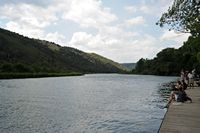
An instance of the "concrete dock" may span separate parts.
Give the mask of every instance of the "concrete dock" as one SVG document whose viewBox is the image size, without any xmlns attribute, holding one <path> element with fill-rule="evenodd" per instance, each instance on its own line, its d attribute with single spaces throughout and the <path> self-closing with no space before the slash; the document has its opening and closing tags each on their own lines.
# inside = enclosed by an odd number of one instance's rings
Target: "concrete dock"
<svg viewBox="0 0 200 133">
<path fill-rule="evenodd" d="M 200 133 L 200 87 L 194 87 L 191 89 L 186 90 L 186 92 L 188 95 L 188 96 L 192 98 L 193 102 L 193 103 L 188 102 L 182 103 L 172 103 L 168 109 L 165 115 L 164 119 L 158 132 L 161 133 Z"/>
</svg>

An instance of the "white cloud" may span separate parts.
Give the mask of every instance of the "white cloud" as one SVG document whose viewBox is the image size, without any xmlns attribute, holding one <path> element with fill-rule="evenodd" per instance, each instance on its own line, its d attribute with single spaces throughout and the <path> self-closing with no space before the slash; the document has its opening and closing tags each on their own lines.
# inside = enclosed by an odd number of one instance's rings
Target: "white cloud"
<svg viewBox="0 0 200 133">
<path fill-rule="evenodd" d="M 42 39 L 58 43 L 62 45 L 66 45 L 66 41 L 65 37 L 57 32 L 50 33 L 46 33 L 44 29 L 45 28 L 55 23 L 58 21 L 58 17 L 56 15 L 56 9 L 52 6 L 45 7 L 40 7 L 40 6 L 23 3 L 14 4 L 8 3 L 10 4 L 4 4 L 0 9 L 0 11 L 1 19 L 5 19 L 9 20 L 5 25 L 5 29 L 7 29 L 21 34 L 28 37 Z"/>
<path fill-rule="evenodd" d="M 178 47 L 182 45 L 182 42 L 186 41 L 190 35 L 189 33 L 183 33 L 177 32 L 173 30 L 169 31 L 170 30 L 164 30 L 163 35 L 160 37 L 161 41 L 167 41 L 165 40 L 175 41 L 176 42 L 176 46 L 178 46 Z"/>
<path fill-rule="evenodd" d="M 92 35 L 85 32 L 76 32 L 74 33 L 73 34 L 73 35 L 70 41 L 69 40 L 69 44 L 70 46 L 79 47 L 82 49 L 87 46 L 90 41 L 92 40 L 93 36 Z M 81 47 L 84 46 L 83 48 Z"/>
<path fill-rule="evenodd" d="M 9 21 L 6 25 L 6 29 L 17 32 L 26 36 L 31 37 L 43 39 L 47 39 L 50 41 L 56 41 L 56 43 L 63 43 L 57 39 L 59 39 L 63 40 L 64 36 L 58 35 L 58 32 L 47 34 L 46 36 L 44 35 L 46 27 L 51 26 L 61 19 L 70 20 L 78 24 L 83 27 L 92 27 L 98 29 L 96 30 L 100 30 L 100 27 L 103 27 L 112 22 L 118 19 L 117 18 L 114 14 L 112 14 L 109 8 L 103 7 L 102 2 L 99 0 L 81 0 L 83 1 L 76 0 L 70 1 L 72 0 L 55 0 L 50 4 L 43 6 L 35 4 L 29 2 L 27 3 L 22 3 L 25 1 L 21 0 L 19 3 L 13 4 L 12 3 L 14 2 L 9 2 L 0 6 L 0 19 L 5 19 Z M 54 34 L 54 38 L 48 36 L 53 36 Z"/>
<path fill-rule="evenodd" d="M 108 37 L 110 36 L 106 36 L 99 34 L 94 35 L 86 33 L 87 32 L 77 32 L 73 34 L 72 38 L 69 43 L 69 45 L 80 49 L 87 52 L 96 52 L 105 51 L 106 49 L 109 50 L 114 50 L 112 49 L 117 47 L 115 45 L 113 48 L 113 44 L 118 44 L 118 41 L 120 40 L 113 38 Z"/>
<path fill-rule="evenodd" d="M 151 6 L 144 5 L 143 5 L 139 8 L 140 10 L 141 11 L 147 14 L 152 13 L 152 11 L 155 10 L 150 7 Z"/>
<path fill-rule="evenodd" d="M 139 36 L 135 33 L 129 32 L 127 32 L 121 29 L 117 29 L 110 27 L 106 27 L 95 35 L 94 35 L 84 32 L 80 32 L 74 33 L 72 38 L 70 42 L 69 41 L 70 46 L 72 46 L 85 51 L 88 52 L 95 52 L 97 53 L 105 56 L 116 61 L 123 62 L 137 61 L 138 59 L 143 57 L 146 58 L 154 56 L 163 46 L 159 46 L 157 45 L 157 41 L 153 36 L 147 35 Z M 119 31 L 117 32 L 111 32 L 112 30 L 115 31 Z"/>
<path fill-rule="evenodd" d="M 111 12 L 109 8 L 103 7 L 101 1 L 93 0 L 73 0 L 71 3 L 70 7 L 69 5 L 69 10 L 64 12 L 63 17 L 64 19 L 71 20 L 79 24 L 83 27 L 91 27 L 96 28 L 100 26 L 114 21 L 117 20 L 117 16 L 116 16 L 113 14 Z"/>
<path fill-rule="evenodd" d="M 116 49 L 114 49 L 116 50 L 111 52 L 105 51 L 104 51 L 101 53 L 105 55 L 110 58 L 116 60 L 120 62 L 130 62 L 131 59 L 134 62 L 139 61 L 137 60 L 143 57 L 144 58 L 154 57 L 157 52 L 162 49 L 161 46 L 157 46 L 156 40 L 157 39 L 152 36 L 148 35 L 146 35 L 139 37 L 135 37 L 134 39 L 130 40 L 124 40 L 121 42 L 121 46 Z"/>
<path fill-rule="evenodd" d="M 50 25 L 52 22 L 57 21 L 57 18 L 53 12 L 49 9 L 47 9 L 33 5 L 25 4 L 21 3 L 23 4 L 12 4 L 4 5 L 4 6 L 0 8 L 0 13 L 1 17 L 0 18 L 9 19 L 10 21 L 14 21 L 22 24 L 25 25 L 32 27 L 38 28 L 42 28 Z"/>
<path fill-rule="evenodd" d="M 6 23 L 4 28 L 21 34 L 25 36 L 27 36 L 33 38 L 45 39 L 45 33 L 44 28 L 51 25 L 53 23 L 57 21 L 58 19 L 55 14 L 53 10 L 49 7 L 45 8 L 34 5 L 26 4 L 24 3 L 14 4 L 8 3 L 10 4 L 5 4 L 1 7 L 0 8 L 0 19 L 4 19 L 9 21 Z"/>
<path fill-rule="evenodd" d="M 139 9 L 135 6 L 127 6 L 123 8 L 125 9 L 125 10 L 130 13 L 134 13 Z"/>
<path fill-rule="evenodd" d="M 127 11 L 133 13 L 138 12 L 142 13 L 141 12 L 145 14 L 152 15 L 159 17 L 163 14 L 162 13 L 166 12 L 170 5 L 171 7 L 173 0 L 152 0 L 147 2 L 143 0 L 140 4 L 135 6 L 136 5 L 132 6 L 126 6 L 123 8 Z"/>
<path fill-rule="evenodd" d="M 66 45 L 66 39 L 64 35 L 57 33 L 59 32 L 56 32 L 52 33 L 48 33 L 44 38 L 43 36 L 44 40 L 52 41 L 50 42 L 55 42 L 61 45 Z"/>
<path fill-rule="evenodd" d="M 46 33 L 41 29 L 37 28 L 33 28 L 29 26 L 27 28 L 27 25 L 19 24 L 15 22 L 11 21 L 7 23 L 5 29 L 7 29 L 14 32 L 19 33 L 26 36 L 33 38 L 41 39 L 46 40 L 53 42 L 55 42 L 61 45 L 66 45 L 66 39 L 64 35 L 57 33 L 59 32 L 50 33 Z"/>
<path fill-rule="evenodd" d="M 31 4 L 39 6 L 45 6 L 51 4 L 53 0 L 42 0 L 44 1 L 38 0 L 1 0 L 0 3 L 0 5 L 9 4 L 17 4 L 22 3 Z"/>
<path fill-rule="evenodd" d="M 33 38 L 41 38 L 43 36 L 44 32 L 44 31 L 38 28 L 36 28 L 20 23 L 20 24 L 16 22 L 12 21 L 9 21 L 6 25 L 5 29 L 7 29 L 14 32 L 19 33 L 26 36 Z"/>
<path fill-rule="evenodd" d="M 145 34 L 145 29 L 140 29 L 137 27 L 141 32 L 134 31 L 134 28 L 140 24 L 149 24 L 147 23 L 144 13 L 154 17 L 159 15 L 169 6 L 169 2 L 165 0 L 152 0 L 149 2 L 143 2 L 138 5 L 130 5 L 123 8 L 129 13 L 137 13 L 138 16 L 133 18 L 129 16 L 121 16 L 118 14 L 114 14 L 112 10 L 112 6 L 109 8 L 102 3 L 103 0 L 51 0 L 47 2 L 39 2 L 39 0 L 34 1 L 28 0 L 11 0 L 11 2 L 4 0 L 4 4 L 0 4 L 0 21 L 5 20 L 4 24 L 6 29 L 31 37 L 44 39 L 58 43 L 62 45 L 67 45 L 89 52 L 95 52 L 119 62 L 128 62 L 132 61 L 135 62 L 141 57 L 147 58 L 155 56 L 161 49 L 167 46 L 162 44 L 162 41 L 171 40 L 181 43 L 186 37 L 178 35 L 174 33 L 165 31 L 159 40 L 152 35 Z M 66 27 L 66 31 L 64 35 L 62 34 L 53 27 L 55 23 L 67 23 L 70 21 L 79 25 L 81 27 L 75 27 L 74 34 L 68 31 L 68 25 L 60 25 L 57 27 Z M 67 40 L 65 36 L 73 36 Z M 129 18 L 131 19 L 124 20 L 124 18 Z M 49 33 L 45 30 L 52 31 Z M 96 31 L 90 31 L 91 29 Z"/>
<path fill-rule="evenodd" d="M 140 24 L 144 24 L 145 22 L 145 21 L 144 17 L 140 16 L 134 18 L 132 18 L 125 21 L 125 24 L 129 26 L 137 25 Z"/>
</svg>

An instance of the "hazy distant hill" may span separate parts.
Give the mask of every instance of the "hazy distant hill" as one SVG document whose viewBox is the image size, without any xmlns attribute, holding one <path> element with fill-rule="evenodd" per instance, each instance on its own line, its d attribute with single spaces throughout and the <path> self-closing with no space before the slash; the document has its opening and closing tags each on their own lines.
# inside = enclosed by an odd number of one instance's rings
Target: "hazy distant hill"
<svg viewBox="0 0 200 133">
<path fill-rule="evenodd" d="M 135 69 L 136 63 L 121 63 L 121 65 L 125 67 L 129 70 L 131 70 Z"/>
<path fill-rule="evenodd" d="M 0 28 L 0 72 L 35 72 L 33 73 L 42 72 L 48 72 L 52 73 L 53 72 L 58 73 L 65 72 L 71 72 L 96 73 L 115 73 L 124 72 L 125 68 L 124 68 L 119 64 L 96 54 L 89 54 L 74 48 L 68 47 L 62 47 L 56 44 L 51 42 L 28 38 L 13 32 L 8 31 Z"/>
</svg>

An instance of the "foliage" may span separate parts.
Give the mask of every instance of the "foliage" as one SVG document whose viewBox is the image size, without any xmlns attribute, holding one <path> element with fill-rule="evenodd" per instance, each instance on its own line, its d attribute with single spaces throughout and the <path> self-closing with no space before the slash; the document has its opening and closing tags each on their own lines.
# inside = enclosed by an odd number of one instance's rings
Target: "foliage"
<svg viewBox="0 0 200 133">
<path fill-rule="evenodd" d="M 187 42 L 185 42 L 183 46 L 178 49 L 171 48 L 167 48 L 158 53 L 156 57 L 153 59 L 140 59 L 137 63 L 135 70 L 132 71 L 135 73 L 145 74 L 164 75 L 177 75 L 179 74 L 181 69 L 190 70 L 191 70 L 194 68 L 196 68 L 197 72 L 200 72 L 200 36 L 198 37 L 189 37 Z"/>
<path fill-rule="evenodd" d="M 54 43 L 42 40 L 31 39 L 23 36 L 16 33 L 12 32 L 2 29 L 0 29 L 0 73 L 9 73 L 7 72 L 14 73 L 68 73 L 72 72 L 87 73 L 113 73 L 124 72 L 123 68 L 117 63 L 103 57 L 99 58 L 95 58 L 99 55 L 94 56 L 76 49 L 68 47 L 62 47 Z"/>
<path fill-rule="evenodd" d="M 7 72 L 8 73 L 3 72 L 5 73 L 0 73 L 0 79 L 6 79 L 21 78 L 34 78 L 49 77 L 54 77 L 69 76 L 80 76 L 84 74 L 75 72 L 65 73 L 19 73 L 13 72 L 15 73 Z"/>
<path fill-rule="evenodd" d="M 197 56 L 198 63 L 200 63 L 200 51 L 199 53 L 198 51 Z"/>
<path fill-rule="evenodd" d="M 163 75 L 178 75 L 181 69 L 190 70 L 191 70 L 196 67 L 196 70 L 200 72 L 200 44 L 199 46 L 200 38 L 200 1 L 198 0 L 174 0 L 173 4 L 172 5 L 168 10 L 168 12 L 162 14 L 161 18 L 160 19 L 156 24 L 162 27 L 166 24 L 170 26 L 171 26 L 170 30 L 173 29 L 181 32 L 188 33 L 186 32 L 191 33 L 191 36 L 189 37 L 187 42 L 185 42 L 183 46 L 178 49 L 171 48 L 167 48 L 158 53 L 157 55 L 158 56 L 153 59 L 147 59 L 142 61 L 138 61 L 137 68 L 133 71 L 136 73 L 150 74 Z"/>
<path fill-rule="evenodd" d="M 195 37 L 200 35 L 200 1 L 198 0 L 174 0 L 173 4 L 172 5 L 168 10 L 168 12 L 162 14 L 161 18 L 160 19 L 156 24 L 161 26 L 162 28 L 164 24 L 170 25 L 172 27 L 169 29 L 174 29 L 178 31 L 185 32 L 189 32 Z"/>
<path fill-rule="evenodd" d="M 91 53 L 88 55 L 94 59 L 96 59 L 96 60 L 101 62 L 105 65 L 109 67 L 109 64 L 111 64 L 117 68 L 121 70 L 128 71 L 128 69 L 125 69 L 127 68 L 118 63 L 104 57 L 94 53 Z M 111 67 L 110 69 L 112 69 Z"/>
<path fill-rule="evenodd" d="M 15 64 L 5 63 L 1 65 L 0 68 L 1 71 L 0 72 L 31 72 L 30 68 L 29 67 L 24 65 L 24 64 L 17 63 Z"/>
</svg>

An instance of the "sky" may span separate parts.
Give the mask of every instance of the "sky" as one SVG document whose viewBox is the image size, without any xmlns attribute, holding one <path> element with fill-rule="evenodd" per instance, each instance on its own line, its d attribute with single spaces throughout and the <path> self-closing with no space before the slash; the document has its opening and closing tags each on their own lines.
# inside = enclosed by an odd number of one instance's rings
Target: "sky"
<svg viewBox="0 0 200 133">
<path fill-rule="evenodd" d="M 39 39 L 51 41 L 63 46 L 73 47 L 90 53 L 94 52 L 117 62 L 124 63 L 129 63 L 136 62 L 141 58 L 147 58 L 151 59 L 155 57 L 158 52 L 167 47 L 172 47 L 177 48 L 182 46 L 183 42 L 187 40 L 189 34 L 185 34 L 174 31 L 170 31 L 166 28 L 161 28 L 155 24 L 159 19 L 164 11 L 165 13 L 171 4 L 172 5 L 173 0 L 0 0 L 0 27 L 29 37 Z"/>
</svg>

